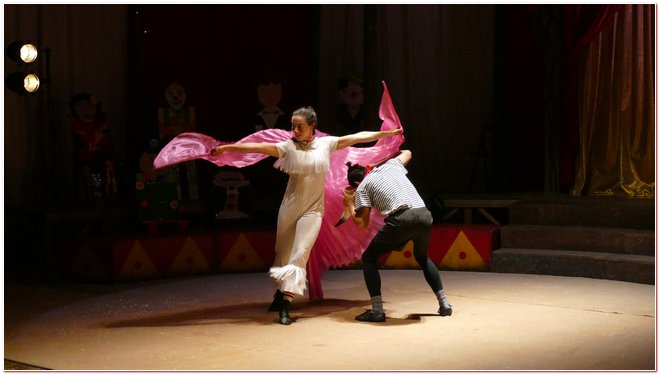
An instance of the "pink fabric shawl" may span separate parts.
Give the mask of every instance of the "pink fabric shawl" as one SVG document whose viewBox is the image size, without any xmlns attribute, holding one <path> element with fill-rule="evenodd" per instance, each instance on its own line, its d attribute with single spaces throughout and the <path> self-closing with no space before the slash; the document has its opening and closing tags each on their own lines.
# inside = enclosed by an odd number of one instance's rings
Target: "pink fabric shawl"
<svg viewBox="0 0 660 375">
<path fill-rule="evenodd" d="M 323 273 L 333 267 L 339 267 L 350 264 L 359 258 L 373 237 L 383 224 L 383 216 L 372 210 L 371 225 L 365 229 L 360 228 L 350 220 L 338 227 L 333 226 L 343 213 L 343 188 L 348 185 L 346 175 L 347 171 L 346 162 L 358 163 L 364 165 L 373 164 L 397 152 L 404 141 L 403 134 L 395 136 L 382 138 L 378 140 L 374 146 L 366 148 L 348 147 L 332 153 L 325 188 L 325 211 L 320 232 L 311 252 L 307 267 L 310 299 L 324 298 L 321 282 Z M 210 155 L 210 150 L 218 145 L 227 143 L 199 133 L 182 133 L 166 144 L 153 162 L 156 169 L 196 159 L 203 159 L 220 166 L 246 167 L 267 158 L 267 155 L 256 153 L 241 153 L 225 152 L 217 156 Z M 385 130 L 402 127 L 392 102 L 386 85 L 383 80 L 383 93 L 378 116 L 383 122 L 380 129 Z M 292 135 L 290 131 L 279 129 L 267 129 L 253 133 L 235 143 L 256 142 L 275 143 L 290 139 Z M 317 130 L 317 137 L 329 135 Z"/>
</svg>

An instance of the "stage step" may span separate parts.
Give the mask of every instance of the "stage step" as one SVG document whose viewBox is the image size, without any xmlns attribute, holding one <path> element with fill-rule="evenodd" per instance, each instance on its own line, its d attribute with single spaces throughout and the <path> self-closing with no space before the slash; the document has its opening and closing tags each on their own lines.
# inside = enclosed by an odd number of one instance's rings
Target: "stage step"
<svg viewBox="0 0 660 375">
<path fill-rule="evenodd" d="M 618 254 L 598 252 L 545 249 L 535 249 L 501 248 L 493 253 L 492 264 L 492 271 L 502 273 L 540 274 L 548 275 L 582 277 L 615 280 L 651 284 L 655 283 L 655 256 L 641 255 Z"/>
<path fill-rule="evenodd" d="M 620 228 L 572 226 L 528 225 L 508 225 L 500 227 L 500 240 L 503 247 L 512 248 L 523 248 L 556 249 L 591 252 L 596 252 L 653 256 L 655 252 L 655 232 L 651 230 Z"/>
<path fill-rule="evenodd" d="M 603 197 L 561 197 L 555 198 L 522 200 L 512 203 L 509 209 L 509 224 L 516 225 L 542 225 L 603 227 L 641 229 L 653 230 L 655 226 L 655 212 L 654 199 L 634 199 Z"/>
<path fill-rule="evenodd" d="M 655 212 L 654 201 L 649 199 L 627 199 L 603 197 L 562 197 L 522 200 L 512 204 L 509 209 L 509 225 L 500 227 L 500 248 L 492 252 L 492 272 L 539 274 L 607 279 L 651 284 L 655 284 Z"/>
</svg>

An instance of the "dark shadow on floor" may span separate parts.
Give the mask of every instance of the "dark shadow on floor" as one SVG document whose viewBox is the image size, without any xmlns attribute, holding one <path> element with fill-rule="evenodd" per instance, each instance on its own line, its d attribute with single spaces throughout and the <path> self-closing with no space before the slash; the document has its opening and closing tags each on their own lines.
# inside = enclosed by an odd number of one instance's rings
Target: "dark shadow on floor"
<svg viewBox="0 0 660 375">
<path fill-rule="evenodd" d="M 118 321 L 100 324 L 95 327 L 102 328 L 151 327 L 166 326 L 183 326 L 196 325 L 219 324 L 229 320 L 231 324 L 242 324 L 253 325 L 257 324 L 270 325 L 278 318 L 278 312 L 268 312 L 270 301 L 266 303 L 252 303 L 223 306 L 186 311 L 169 313 L 151 317 Z M 312 318 L 344 311 L 371 303 L 368 301 L 358 300 L 324 299 L 298 303 L 294 301 L 290 313 L 293 322 L 300 318 Z"/>
</svg>

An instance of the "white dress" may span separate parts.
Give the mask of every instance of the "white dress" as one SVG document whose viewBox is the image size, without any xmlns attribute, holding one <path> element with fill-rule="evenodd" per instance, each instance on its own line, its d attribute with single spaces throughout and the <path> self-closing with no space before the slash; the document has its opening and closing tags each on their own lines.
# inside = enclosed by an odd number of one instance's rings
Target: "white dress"
<svg viewBox="0 0 660 375">
<path fill-rule="evenodd" d="M 330 136 L 316 138 L 309 143 L 297 142 L 289 140 L 277 144 L 279 157 L 274 166 L 289 175 L 289 180 L 278 212 L 277 232 L 275 248 L 276 256 L 269 273 L 277 289 L 299 295 L 303 295 L 306 288 L 306 265 L 312 248 L 317 238 L 321 226 L 324 209 L 324 191 L 331 153 L 336 150 L 338 137 Z"/>
</svg>

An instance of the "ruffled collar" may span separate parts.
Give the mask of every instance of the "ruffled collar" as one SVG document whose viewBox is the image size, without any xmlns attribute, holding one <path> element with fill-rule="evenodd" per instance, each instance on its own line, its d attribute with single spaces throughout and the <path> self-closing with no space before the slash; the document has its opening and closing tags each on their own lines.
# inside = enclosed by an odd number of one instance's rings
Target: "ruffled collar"
<svg viewBox="0 0 660 375">
<path fill-rule="evenodd" d="M 309 150 L 316 139 L 316 137 L 315 136 L 311 136 L 313 137 L 309 140 L 304 141 L 300 141 L 292 137 L 292 141 L 300 148 L 304 150 Z"/>
<path fill-rule="evenodd" d="M 316 140 L 316 136 L 314 135 L 313 135 L 310 140 L 298 140 L 294 137 L 290 138 L 296 143 L 302 144 L 304 145 L 308 145 L 312 143 Z"/>
</svg>

